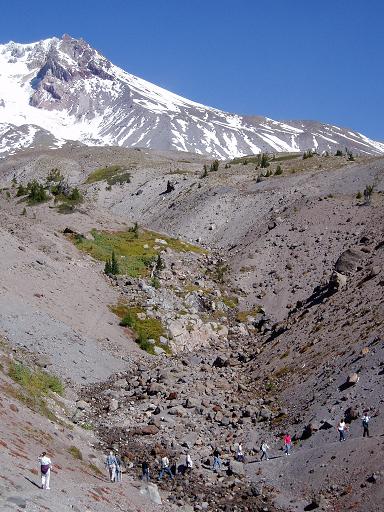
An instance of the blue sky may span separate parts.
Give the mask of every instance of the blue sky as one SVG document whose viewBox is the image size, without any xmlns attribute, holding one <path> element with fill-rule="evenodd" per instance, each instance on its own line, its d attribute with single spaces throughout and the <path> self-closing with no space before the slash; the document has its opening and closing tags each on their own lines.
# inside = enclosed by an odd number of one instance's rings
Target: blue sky
<svg viewBox="0 0 384 512">
<path fill-rule="evenodd" d="M 314 119 L 355 129 L 373 138 L 384 140 L 384 32 L 383 28 L 384 4 L 381 0 L 321 0 L 124 0 L 65 0 L 59 3 L 48 0 L 13 0 L 2 4 L 0 23 L 0 41 L 30 42 L 56 35 L 67 33 L 75 37 L 82 37 L 117 65 L 132 73 L 193 100 L 231 112 L 267 116 L 276 119 Z"/>
</svg>

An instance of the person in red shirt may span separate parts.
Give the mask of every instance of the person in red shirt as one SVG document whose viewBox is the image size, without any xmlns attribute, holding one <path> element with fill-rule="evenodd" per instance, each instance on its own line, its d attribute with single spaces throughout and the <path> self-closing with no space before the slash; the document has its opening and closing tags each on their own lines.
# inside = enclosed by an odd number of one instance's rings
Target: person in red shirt
<svg viewBox="0 0 384 512">
<path fill-rule="evenodd" d="M 291 437 L 287 432 L 284 437 L 284 450 L 286 455 L 290 455 L 290 451 L 292 446 L 292 442 Z"/>
</svg>

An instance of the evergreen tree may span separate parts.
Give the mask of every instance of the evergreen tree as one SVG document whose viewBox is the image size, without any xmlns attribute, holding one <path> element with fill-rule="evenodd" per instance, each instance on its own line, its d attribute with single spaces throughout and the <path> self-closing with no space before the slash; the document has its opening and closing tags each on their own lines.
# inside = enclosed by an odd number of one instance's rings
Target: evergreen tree
<svg viewBox="0 0 384 512">
<path fill-rule="evenodd" d="M 218 160 L 214 160 L 210 166 L 210 172 L 213 172 L 218 171 L 219 167 L 219 162 Z"/>
<path fill-rule="evenodd" d="M 268 155 L 264 153 L 262 153 L 260 161 L 260 167 L 263 168 L 267 168 L 269 165 Z"/>
<path fill-rule="evenodd" d="M 104 272 L 105 274 L 110 275 L 112 273 L 111 270 L 111 260 L 108 258 L 105 263 Z"/>
<path fill-rule="evenodd" d="M 16 196 L 19 197 L 27 195 L 28 192 L 26 188 L 21 184 L 18 187 L 17 191 Z"/>
<path fill-rule="evenodd" d="M 282 170 L 281 165 L 278 165 L 275 172 L 275 175 L 281 175 L 283 171 Z"/>
<path fill-rule="evenodd" d="M 120 273 L 119 266 L 117 261 L 116 256 L 114 251 L 112 251 L 111 264 L 111 274 L 116 275 Z"/>
<path fill-rule="evenodd" d="M 157 257 L 155 269 L 156 272 L 158 272 L 164 269 L 165 267 L 165 265 L 162 259 L 160 253 Z"/>
<path fill-rule="evenodd" d="M 139 227 L 137 222 L 135 222 L 133 228 L 133 230 L 134 238 L 138 238 L 139 236 Z"/>
<path fill-rule="evenodd" d="M 31 202 L 37 203 L 45 201 L 49 198 L 43 185 L 39 183 L 35 180 L 31 181 L 33 182 L 28 183 L 27 187 L 29 191 L 28 198 Z"/>
</svg>

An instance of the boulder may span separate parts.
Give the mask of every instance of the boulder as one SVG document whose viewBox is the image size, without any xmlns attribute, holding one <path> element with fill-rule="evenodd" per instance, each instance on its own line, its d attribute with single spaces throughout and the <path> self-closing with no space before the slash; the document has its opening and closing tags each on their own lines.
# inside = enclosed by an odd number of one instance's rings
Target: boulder
<svg viewBox="0 0 384 512">
<path fill-rule="evenodd" d="M 349 374 L 347 379 L 347 383 L 351 385 L 355 384 L 359 381 L 359 377 L 357 373 L 354 372 L 354 373 Z"/>
<path fill-rule="evenodd" d="M 273 415 L 272 411 L 266 407 L 264 405 L 260 411 L 260 417 L 261 421 L 265 421 L 271 419 Z"/>
<path fill-rule="evenodd" d="M 350 422 L 359 418 L 359 414 L 357 409 L 354 407 L 350 407 L 346 409 L 345 414 L 344 412 L 346 422 L 350 423 Z"/>
<path fill-rule="evenodd" d="M 147 392 L 149 396 L 153 396 L 157 394 L 162 392 L 164 388 L 163 387 L 161 384 L 154 382 L 152 383 L 151 383 L 147 390 Z"/>
<path fill-rule="evenodd" d="M 159 428 L 155 425 L 148 425 L 136 429 L 135 432 L 138 435 L 155 435 L 159 432 Z"/>
<path fill-rule="evenodd" d="M 373 278 L 380 274 L 382 269 L 378 266 L 371 266 L 369 269 L 369 278 Z"/>
<path fill-rule="evenodd" d="M 90 405 L 85 401 L 84 400 L 80 400 L 76 402 L 76 406 L 78 408 L 76 409 L 83 410 L 89 409 Z"/>
<path fill-rule="evenodd" d="M 241 462 L 235 460 L 231 460 L 230 463 L 229 468 L 231 472 L 232 473 L 237 476 L 244 476 L 245 474 L 244 464 Z"/>
<path fill-rule="evenodd" d="M 198 434 L 194 432 L 190 432 L 182 437 L 182 443 L 181 441 L 182 446 L 188 448 L 188 449 L 192 449 L 196 443 L 196 442 L 198 438 Z"/>
<path fill-rule="evenodd" d="M 140 489 L 140 494 L 141 494 L 146 497 L 152 502 L 156 504 L 161 505 L 162 503 L 161 497 L 158 488 L 156 484 L 151 483 L 147 483 L 147 484 L 142 485 Z"/>
<path fill-rule="evenodd" d="M 125 388 L 128 384 L 127 380 L 125 379 L 119 379 L 114 383 L 114 387 L 121 388 Z"/>
<path fill-rule="evenodd" d="M 356 270 L 360 262 L 366 255 L 360 250 L 355 248 L 350 248 L 341 254 L 336 262 L 335 267 L 336 271 L 342 274 L 348 274 Z"/>
<path fill-rule="evenodd" d="M 263 492 L 263 483 L 252 483 L 250 487 L 250 491 L 252 495 L 253 496 L 257 497 L 258 496 L 262 496 Z"/>
<path fill-rule="evenodd" d="M 200 407 L 201 403 L 200 400 L 199 400 L 195 398 L 189 398 L 185 401 L 184 406 L 186 408 L 191 408 Z"/>
<path fill-rule="evenodd" d="M 113 412 L 117 410 L 119 407 L 119 403 L 117 399 L 112 398 L 109 403 L 108 410 L 109 412 Z"/>
<path fill-rule="evenodd" d="M 179 512 L 194 512 L 194 507 L 192 505 L 186 504 L 178 508 Z"/>
<path fill-rule="evenodd" d="M 218 355 L 220 356 L 217 356 L 213 363 L 213 366 L 218 368 L 222 368 L 228 366 L 228 362 L 226 358 L 224 356 Z"/>
</svg>

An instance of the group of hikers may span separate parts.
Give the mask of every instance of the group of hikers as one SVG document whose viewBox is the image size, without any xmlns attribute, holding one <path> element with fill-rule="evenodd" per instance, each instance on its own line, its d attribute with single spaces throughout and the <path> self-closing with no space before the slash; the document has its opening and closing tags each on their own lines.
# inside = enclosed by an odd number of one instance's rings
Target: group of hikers
<svg viewBox="0 0 384 512">
<path fill-rule="evenodd" d="M 345 432 L 349 429 L 344 418 L 342 418 L 339 423 L 337 428 L 339 433 L 339 442 L 346 441 L 346 439 Z M 369 430 L 369 423 L 371 418 L 370 417 L 367 410 L 365 410 L 362 419 L 363 433 L 363 437 L 370 437 Z"/>
<path fill-rule="evenodd" d="M 111 450 L 106 458 L 105 464 L 111 482 L 119 482 L 122 478 L 122 460 Z M 41 475 L 41 489 L 50 490 L 50 474 L 52 467 L 52 463 L 46 452 L 43 452 L 38 459 Z M 165 454 L 160 461 L 160 470 L 158 479 L 160 482 L 166 473 L 172 481 L 177 471 L 173 471 L 168 458 Z M 213 458 L 213 462 L 211 468 L 214 471 L 221 470 L 222 466 L 220 450 L 216 448 L 212 452 Z M 346 441 L 346 437 L 345 432 L 349 429 L 343 417 L 338 424 L 337 429 L 339 433 L 339 442 Z M 291 455 L 292 443 L 292 439 L 288 432 L 284 434 L 283 441 L 283 449 L 286 456 Z M 370 437 L 369 429 L 369 425 L 371 418 L 365 410 L 362 418 L 363 437 Z M 179 471 L 183 472 L 191 472 L 193 468 L 193 462 L 189 450 L 185 456 L 185 461 L 182 467 Z M 150 471 L 150 465 L 146 459 L 141 464 L 142 473 L 141 478 L 149 482 L 151 478 Z M 263 440 L 260 446 L 261 455 L 260 462 L 264 459 L 269 460 L 269 454 L 270 448 L 266 440 Z M 245 463 L 244 451 L 241 443 L 238 443 L 236 453 L 236 461 Z"/>
</svg>

